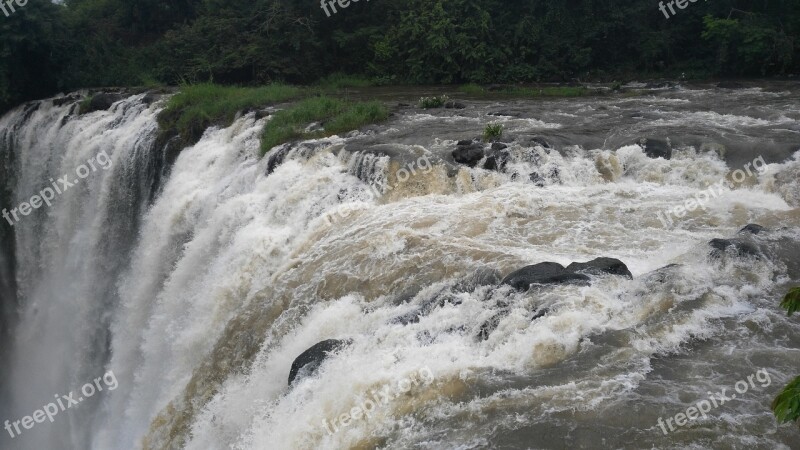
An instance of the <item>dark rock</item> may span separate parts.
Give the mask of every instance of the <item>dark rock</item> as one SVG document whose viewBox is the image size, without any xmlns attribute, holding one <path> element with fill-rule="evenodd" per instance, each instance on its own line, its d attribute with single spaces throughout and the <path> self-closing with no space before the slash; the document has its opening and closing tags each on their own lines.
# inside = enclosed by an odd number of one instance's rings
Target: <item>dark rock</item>
<svg viewBox="0 0 800 450">
<path fill-rule="evenodd" d="M 529 143 L 534 146 L 540 146 L 546 149 L 552 149 L 554 148 L 550 142 L 545 138 L 541 136 L 534 136 L 529 139 Z"/>
<path fill-rule="evenodd" d="M 123 99 L 123 95 L 114 93 L 96 93 L 91 99 L 86 110 L 82 112 L 87 113 L 110 109 L 113 104 Z"/>
<path fill-rule="evenodd" d="M 467 106 L 459 102 L 453 101 L 447 101 L 444 106 L 447 109 L 465 109 Z"/>
<path fill-rule="evenodd" d="M 487 156 L 486 160 L 484 164 L 484 169 L 489 170 L 493 170 L 501 172 L 505 170 L 507 163 L 510 158 L 510 153 L 505 150 L 492 150 Z"/>
<path fill-rule="evenodd" d="M 759 234 L 763 231 L 765 231 L 765 228 L 759 225 L 755 224 L 748 224 L 738 232 L 741 233 L 749 233 L 754 235 L 758 235 Z"/>
<path fill-rule="evenodd" d="M 491 150 L 497 151 L 502 150 L 508 148 L 508 145 L 504 143 L 498 142 L 494 142 L 491 146 Z"/>
<path fill-rule="evenodd" d="M 732 81 L 721 81 L 723 82 L 719 82 L 716 86 L 718 88 L 736 90 L 740 89 L 744 89 L 747 87 L 742 84 L 738 82 Z"/>
<path fill-rule="evenodd" d="M 538 172 L 534 172 L 529 174 L 529 179 L 538 187 L 544 187 L 545 185 L 545 180 Z"/>
<path fill-rule="evenodd" d="M 470 167 L 475 167 L 480 160 L 483 159 L 484 155 L 483 145 L 479 143 L 474 143 L 464 146 L 458 146 L 456 150 L 453 151 L 452 156 L 457 163 L 464 164 Z"/>
<path fill-rule="evenodd" d="M 643 138 L 638 141 L 638 143 L 644 150 L 645 154 L 649 157 L 654 159 L 658 158 L 662 158 L 667 160 L 671 159 L 673 150 L 668 139 L 666 140 L 650 138 Z"/>
<path fill-rule="evenodd" d="M 587 275 L 577 274 L 566 271 L 564 267 L 559 264 L 551 262 L 545 262 L 522 268 L 512 273 L 505 278 L 501 283 L 511 286 L 520 291 L 527 291 L 532 284 L 588 284 L 590 279 Z"/>
<path fill-rule="evenodd" d="M 59 107 L 71 102 L 74 102 L 80 100 L 80 96 L 70 95 L 64 97 L 58 98 L 52 100 L 53 105 Z"/>
<path fill-rule="evenodd" d="M 467 146 L 471 145 L 476 142 L 473 140 L 461 140 L 457 142 L 457 146 Z"/>
<path fill-rule="evenodd" d="M 142 98 L 142 102 L 148 106 L 157 101 L 162 97 L 162 95 L 158 93 L 154 92 L 149 92 Z"/>
<path fill-rule="evenodd" d="M 479 332 L 477 336 L 479 340 L 484 340 L 488 339 L 489 335 L 499 326 L 499 322 L 510 313 L 510 310 L 506 309 L 500 311 L 483 323 L 480 327 Z"/>
<path fill-rule="evenodd" d="M 534 315 L 532 316 L 531 321 L 534 321 L 549 314 L 549 309 L 545 308 L 542 309 L 534 312 Z"/>
<path fill-rule="evenodd" d="M 630 279 L 634 278 L 626 265 L 620 260 L 613 258 L 601 257 L 585 263 L 580 263 L 574 262 L 565 268 L 568 271 L 597 275 L 602 274 L 608 274 L 624 276 Z"/>
<path fill-rule="evenodd" d="M 288 380 L 290 387 L 298 377 L 312 376 L 318 369 L 321 364 L 331 355 L 352 344 L 352 340 L 347 340 L 329 339 L 316 344 L 297 357 L 292 364 Z"/>
<path fill-rule="evenodd" d="M 708 243 L 712 248 L 712 256 L 718 257 L 725 253 L 730 251 L 735 253 L 738 257 L 760 257 L 761 253 L 757 246 L 741 239 L 714 239 Z"/>
</svg>

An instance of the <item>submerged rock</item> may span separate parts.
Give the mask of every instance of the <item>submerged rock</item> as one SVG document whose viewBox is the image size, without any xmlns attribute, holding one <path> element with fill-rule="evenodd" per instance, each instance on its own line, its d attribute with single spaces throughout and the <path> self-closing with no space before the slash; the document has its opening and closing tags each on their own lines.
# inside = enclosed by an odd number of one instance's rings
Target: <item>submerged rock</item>
<svg viewBox="0 0 800 450">
<path fill-rule="evenodd" d="M 630 279 L 633 278 L 632 274 L 623 262 L 614 258 L 600 257 L 585 263 L 580 263 L 574 262 L 565 268 L 568 271 L 598 275 L 607 274 L 624 276 Z"/>
<path fill-rule="evenodd" d="M 644 150 L 645 154 L 649 157 L 654 159 L 661 158 L 667 160 L 671 159 L 673 151 L 670 143 L 668 139 L 667 140 L 651 138 L 643 138 L 638 141 L 638 143 Z"/>
<path fill-rule="evenodd" d="M 81 112 L 86 113 L 110 109 L 112 105 L 118 101 L 122 100 L 125 97 L 121 94 L 111 93 L 98 93 L 93 96 L 90 101 L 86 109 Z"/>
<path fill-rule="evenodd" d="M 727 252 L 733 252 L 740 257 L 760 257 L 761 253 L 758 247 L 754 244 L 738 238 L 732 239 L 714 239 L 708 243 L 712 248 L 712 256 L 718 257 Z"/>
<path fill-rule="evenodd" d="M 288 380 L 290 387 L 301 374 L 303 377 L 313 375 L 318 369 L 321 364 L 331 355 L 352 344 L 352 340 L 347 340 L 329 339 L 316 344 L 297 357 L 292 364 Z"/>
<path fill-rule="evenodd" d="M 749 233 L 754 235 L 758 235 L 759 234 L 763 231 L 765 231 L 765 228 L 759 225 L 755 224 L 748 224 L 739 231 L 739 233 Z"/>
</svg>

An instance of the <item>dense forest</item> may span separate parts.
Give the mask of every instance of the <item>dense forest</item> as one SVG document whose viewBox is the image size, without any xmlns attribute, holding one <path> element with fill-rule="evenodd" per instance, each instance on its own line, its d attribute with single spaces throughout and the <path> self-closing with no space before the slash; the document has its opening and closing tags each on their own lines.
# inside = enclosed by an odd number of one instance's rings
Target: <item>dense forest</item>
<svg viewBox="0 0 800 450">
<path fill-rule="evenodd" d="M 800 69 L 800 0 L 736 1 L 732 0 L 696 1 L 667 19 L 656 1 L 612 0 L 378 0 L 355 2 L 333 14 L 314 0 L 65 0 L 29 0 L 0 21 L 0 110 L 23 101 L 81 87 L 175 84 L 208 81 L 229 84 L 260 84 L 273 81 L 306 83 L 337 72 L 367 76 L 377 83 L 501 83 L 555 81 L 608 81 L 638 77 L 755 77 L 788 75 Z"/>
</svg>

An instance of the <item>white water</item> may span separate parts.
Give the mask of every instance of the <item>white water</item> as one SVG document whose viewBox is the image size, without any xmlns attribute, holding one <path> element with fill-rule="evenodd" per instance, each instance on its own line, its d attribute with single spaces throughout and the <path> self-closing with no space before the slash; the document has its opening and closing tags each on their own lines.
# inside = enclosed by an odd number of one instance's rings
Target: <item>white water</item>
<svg viewBox="0 0 800 450">
<path fill-rule="evenodd" d="M 227 129 L 210 129 L 197 145 L 183 150 L 151 206 L 127 187 L 146 185 L 153 175 L 133 169 L 151 159 L 157 106 L 147 107 L 135 96 L 106 111 L 63 121 L 71 106 L 54 107 L 46 101 L 27 121 L 20 110 L 3 117 L 0 129 L 12 130 L 18 154 L 16 204 L 41 190 L 43 181 L 67 174 L 102 150 L 112 155 L 113 167 L 92 176 L 16 226 L 17 272 L 22 304 L 10 365 L 13 403 L 0 408 L 1 419 L 20 417 L 112 369 L 120 386 L 12 440 L 3 435 L 2 448 L 157 448 L 184 445 L 192 449 L 333 448 L 481 448 L 497 428 L 517 432 L 527 426 L 547 426 L 558 435 L 568 424 L 627 429 L 639 441 L 663 445 L 655 420 L 688 407 L 667 393 L 706 382 L 667 377 L 658 396 L 647 390 L 662 357 L 685 354 L 701 373 L 706 353 L 724 355 L 726 342 L 745 347 L 726 362 L 739 371 L 708 384 L 715 391 L 756 371 L 751 353 L 763 360 L 762 339 L 771 340 L 775 389 L 791 375 L 784 370 L 800 361 L 797 342 L 783 337 L 786 329 L 796 331 L 765 294 L 789 280 L 781 261 L 709 260 L 707 240 L 731 236 L 746 223 L 789 228 L 769 234 L 767 241 L 798 240 L 797 183 L 781 181 L 780 175 L 800 171 L 800 160 L 770 165 L 765 175 L 723 195 L 669 229 L 658 220 L 658 213 L 680 204 L 733 170 L 715 155 L 684 148 L 670 161 L 648 159 L 636 145 L 610 150 L 573 149 L 564 156 L 538 148 L 511 147 L 516 157 L 507 175 L 463 168 L 451 179 L 442 165 L 397 185 L 398 162 L 340 151 L 354 138 L 309 143 L 306 151 L 294 151 L 268 176 L 268 158 L 258 158 L 258 137 L 266 119 L 243 116 Z M 526 294 L 488 287 L 453 295 L 461 304 L 447 304 L 408 326 L 390 323 L 484 265 L 505 274 L 531 263 L 584 261 L 600 256 L 616 257 L 627 263 L 635 279 L 597 278 L 590 287 L 564 286 Z M 322 425 L 363 401 L 368 392 L 392 383 L 428 367 L 436 381 L 377 409 L 375 415 L 330 435 Z M 736 438 L 779 449 L 789 438 L 764 423 L 766 398 L 752 398 L 743 411 L 727 410 Z M 354 344 L 290 390 L 285 382 L 293 359 L 316 342 L 331 338 L 353 338 Z M 497 301 L 509 303 L 510 311 L 486 341 L 474 339 L 481 324 L 498 312 Z M 701 116 L 722 128 L 762 126 L 761 119 L 716 114 Z M 403 116 L 382 132 L 386 135 L 437 120 L 429 114 Z M 511 130 L 559 129 L 552 120 L 504 118 Z M 442 155 L 455 144 L 443 138 L 427 148 L 402 146 L 407 153 Z M 664 283 L 653 282 L 647 273 L 676 262 L 683 265 Z M 550 174 L 557 167 L 559 175 L 538 188 L 526 179 L 531 169 Z M 367 194 L 366 178 L 394 187 L 380 200 Z M 682 120 L 671 112 L 656 120 L 655 127 Z M 536 434 L 546 448 L 563 438 Z M 551 312 L 531 323 L 531 314 L 544 306 Z M 728 435 L 732 429 L 709 424 L 714 434 Z M 450 126 L 476 121 L 468 118 L 444 120 Z M 630 411 L 630 404 L 650 404 L 649 411 Z M 765 334 L 746 335 L 754 321 Z M 691 442 L 696 436 L 689 432 L 674 442 Z M 715 343 L 708 349 L 693 349 L 700 342 Z"/>
</svg>

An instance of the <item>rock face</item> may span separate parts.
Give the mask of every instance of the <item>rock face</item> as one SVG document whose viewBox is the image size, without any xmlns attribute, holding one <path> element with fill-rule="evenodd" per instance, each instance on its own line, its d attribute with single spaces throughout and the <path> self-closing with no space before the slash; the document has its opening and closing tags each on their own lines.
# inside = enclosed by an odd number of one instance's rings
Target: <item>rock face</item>
<svg viewBox="0 0 800 450">
<path fill-rule="evenodd" d="M 634 278 L 626 265 L 620 260 L 613 258 L 601 257 L 585 263 L 578 263 L 574 262 L 565 268 L 568 271 L 598 275 L 607 274 L 624 276 L 630 279 Z"/>
<path fill-rule="evenodd" d="M 638 143 L 644 150 L 645 154 L 649 157 L 654 159 L 658 158 L 662 158 L 667 160 L 671 159 L 673 151 L 669 140 L 649 138 L 643 138 L 638 141 Z"/>
<path fill-rule="evenodd" d="M 452 154 L 453 158 L 457 163 L 464 164 L 470 167 L 475 167 L 480 160 L 484 158 L 484 153 L 483 144 L 476 142 L 471 142 L 465 145 L 461 144 L 465 141 L 460 141 L 459 144 Z"/>
<path fill-rule="evenodd" d="M 290 387 L 299 376 L 310 376 L 314 374 L 322 363 L 333 353 L 337 352 L 351 344 L 352 340 L 345 340 L 329 339 L 316 344 L 297 357 L 292 364 L 288 380 Z"/>
</svg>

